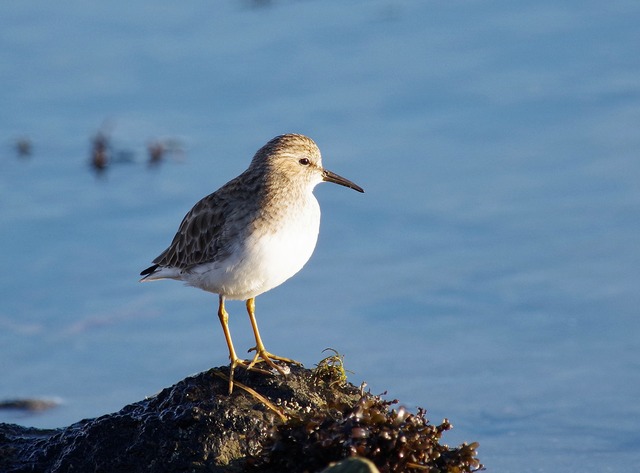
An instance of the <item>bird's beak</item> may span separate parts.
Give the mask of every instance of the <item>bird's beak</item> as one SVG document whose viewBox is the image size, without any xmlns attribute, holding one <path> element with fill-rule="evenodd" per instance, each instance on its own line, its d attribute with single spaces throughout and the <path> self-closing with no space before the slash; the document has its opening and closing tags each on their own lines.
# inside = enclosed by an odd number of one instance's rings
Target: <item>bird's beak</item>
<svg viewBox="0 0 640 473">
<path fill-rule="evenodd" d="M 342 177 L 332 172 L 327 170 L 323 170 L 322 177 L 323 181 L 335 183 L 355 190 L 361 193 L 364 193 L 364 190 L 359 186 L 345 178 Z"/>
</svg>

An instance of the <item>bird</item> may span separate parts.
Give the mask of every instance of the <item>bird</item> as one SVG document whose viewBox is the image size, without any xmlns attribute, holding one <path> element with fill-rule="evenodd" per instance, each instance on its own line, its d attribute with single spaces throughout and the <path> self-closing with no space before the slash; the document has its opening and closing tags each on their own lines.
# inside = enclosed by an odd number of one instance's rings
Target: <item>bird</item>
<svg viewBox="0 0 640 473">
<path fill-rule="evenodd" d="M 256 366 L 260 362 L 285 376 L 284 370 L 273 360 L 288 364 L 300 364 L 294 360 L 274 355 L 267 351 L 261 338 L 255 315 L 255 298 L 281 284 L 300 271 L 310 258 L 316 246 L 320 223 L 320 206 L 312 191 L 320 182 L 330 182 L 364 193 L 363 189 L 351 181 L 323 167 L 320 150 L 312 139 L 300 134 L 290 133 L 276 136 L 258 150 L 245 171 L 196 203 L 183 219 L 169 247 L 153 260 L 153 265 L 141 272 L 141 282 L 163 279 L 179 280 L 189 285 L 218 295 L 218 316 L 229 352 L 230 365 L 229 394 L 233 391 L 233 374 L 236 367 L 264 373 L 272 373 Z M 225 307 L 225 300 L 244 300 L 255 340 L 255 346 L 248 351 L 256 354 L 250 362 L 242 359 L 236 354 L 228 324 L 229 315 Z"/>
</svg>

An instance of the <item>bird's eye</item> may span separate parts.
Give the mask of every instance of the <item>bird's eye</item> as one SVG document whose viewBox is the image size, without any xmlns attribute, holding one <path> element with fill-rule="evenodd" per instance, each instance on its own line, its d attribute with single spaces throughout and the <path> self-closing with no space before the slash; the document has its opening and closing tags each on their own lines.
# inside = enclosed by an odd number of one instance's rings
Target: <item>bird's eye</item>
<svg viewBox="0 0 640 473">
<path fill-rule="evenodd" d="M 306 166 L 310 164 L 310 160 L 306 158 L 303 158 L 299 160 L 299 163 Z"/>
</svg>

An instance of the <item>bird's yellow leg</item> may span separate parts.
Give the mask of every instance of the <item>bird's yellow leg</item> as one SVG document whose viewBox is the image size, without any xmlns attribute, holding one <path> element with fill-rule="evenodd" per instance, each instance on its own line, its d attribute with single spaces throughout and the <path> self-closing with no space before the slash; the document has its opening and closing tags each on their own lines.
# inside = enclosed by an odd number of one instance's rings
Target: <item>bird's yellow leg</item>
<svg viewBox="0 0 640 473">
<path fill-rule="evenodd" d="M 271 374 L 269 372 L 255 368 L 247 362 L 239 358 L 236 353 L 233 344 L 228 324 L 228 314 L 226 311 L 224 304 L 224 296 L 219 296 L 219 303 L 218 314 L 229 351 L 229 357 L 231 361 L 230 367 L 229 384 L 229 395 L 233 392 L 233 387 L 234 369 L 238 366 L 267 374 Z"/>
<path fill-rule="evenodd" d="M 240 361 L 236 354 L 233 344 L 230 332 L 228 325 L 228 314 L 226 311 L 224 303 L 225 301 L 224 296 L 219 296 L 218 316 L 220 320 L 230 355 L 230 359 L 233 365 Z"/>
<path fill-rule="evenodd" d="M 225 309 L 224 302 L 224 296 L 220 295 L 219 300 L 218 315 L 224 334 L 229 351 L 229 357 L 231 361 L 229 380 L 229 395 L 232 393 L 233 387 L 234 370 L 238 363 L 243 361 L 237 357 L 233 344 L 228 325 L 228 314 Z"/>
<path fill-rule="evenodd" d="M 246 301 L 246 305 L 256 342 L 256 346 L 249 350 L 249 352 L 253 351 L 257 352 L 249 365 L 250 370 L 258 362 L 263 361 L 272 368 L 277 370 L 281 374 L 285 375 L 284 370 L 272 361 L 275 360 L 293 364 L 301 365 L 301 363 L 291 359 L 274 355 L 266 351 L 265 347 L 261 339 L 255 316 L 255 298 L 251 298 Z"/>
</svg>

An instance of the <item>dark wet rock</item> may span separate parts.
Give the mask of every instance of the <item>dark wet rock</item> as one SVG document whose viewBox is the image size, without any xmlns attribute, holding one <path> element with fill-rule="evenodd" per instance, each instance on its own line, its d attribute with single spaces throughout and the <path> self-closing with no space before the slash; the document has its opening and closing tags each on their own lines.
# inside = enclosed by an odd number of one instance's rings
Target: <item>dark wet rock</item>
<svg viewBox="0 0 640 473">
<path fill-rule="evenodd" d="M 380 473 L 373 462 L 363 458 L 353 457 L 331 465 L 326 469 L 320 473 Z"/>
<path fill-rule="evenodd" d="M 63 429 L 43 430 L 0 423 L 0 471 L 16 473 L 29 472 L 167 472 L 320 471 L 331 463 L 353 456 L 368 457 L 383 471 L 424 471 L 424 467 L 414 470 L 406 467 L 425 465 L 438 467 L 442 471 L 471 471 L 480 466 L 475 458 L 476 443 L 453 449 L 437 443 L 441 432 L 450 428 L 449 423 L 438 426 L 428 424 L 423 414 L 411 415 L 400 409 L 389 409 L 392 404 L 343 381 L 344 373 L 325 371 L 321 375 L 300 367 L 292 367 L 286 378 L 236 370 L 236 384 L 232 395 L 228 396 L 227 368 L 214 369 L 186 379 L 148 399 L 127 406 L 118 412 L 94 419 L 84 420 Z M 406 459 L 385 458 L 399 455 Z"/>
</svg>

